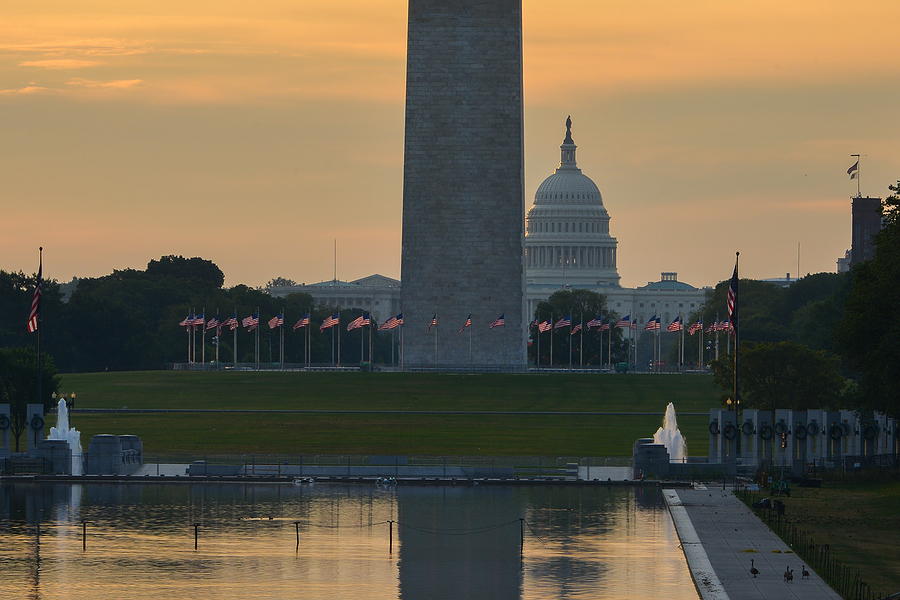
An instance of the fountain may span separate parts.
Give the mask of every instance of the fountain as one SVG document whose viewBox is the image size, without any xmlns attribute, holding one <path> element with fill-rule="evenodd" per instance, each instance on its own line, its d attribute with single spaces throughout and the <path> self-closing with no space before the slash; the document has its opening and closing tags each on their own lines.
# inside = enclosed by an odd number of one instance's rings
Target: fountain
<svg viewBox="0 0 900 600">
<path fill-rule="evenodd" d="M 655 443 L 664 445 L 668 451 L 671 462 L 683 462 L 687 457 L 687 453 L 685 440 L 677 426 L 674 404 L 670 402 L 667 407 L 665 414 L 663 426 L 658 429 L 653 438 Z"/>
<path fill-rule="evenodd" d="M 63 440 L 67 442 L 72 452 L 71 475 L 82 475 L 82 449 L 80 439 L 80 432 L 76 429 L 70 428 L 68 410 L 65 399 L 60 399 L 57 408 L 57 426 L 50 428 L 50 434 L 47 439 L 52 440 Z"/>
</svg>

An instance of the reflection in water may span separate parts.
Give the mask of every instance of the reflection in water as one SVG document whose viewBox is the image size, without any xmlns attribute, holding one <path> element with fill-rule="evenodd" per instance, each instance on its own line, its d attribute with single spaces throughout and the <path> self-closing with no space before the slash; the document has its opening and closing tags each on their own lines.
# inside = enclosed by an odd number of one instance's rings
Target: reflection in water
<svg viewBox="0 0 900 600">
<path fill-rule="evenodd" d="M 6 482 L 0 485 L 0 598 L 116 598 L 169 599 L 189 593 L 196 598 L 356 598 L 419 600 L 447 598 L 507 598 L 511 599 L 664 597 L 677 600 L 697 598 L 672 525 L 657 489 L 553 486 L 404 486 L 380 488 L 370 485 L 285 486 L 281 485 L 150 484 L 44 485 Z M 82 522 L 86 524 L 87 538 L 82 540 Z"/>
</svg>

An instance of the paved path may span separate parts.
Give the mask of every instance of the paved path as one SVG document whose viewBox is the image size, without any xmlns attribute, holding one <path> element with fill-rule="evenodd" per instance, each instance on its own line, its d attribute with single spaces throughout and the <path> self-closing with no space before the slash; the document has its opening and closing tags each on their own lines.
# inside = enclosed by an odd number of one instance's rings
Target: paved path
<svg viewBox="0 0 900 600">
<path fill-rule="evenodd" d="M 806 570 L 810 572 L 808 580 L 802 577 L 803 561 L 748 508 L 728 490 L 713 487 L 708 489 L 699 485 L 692 489 L 665 490 L 664 494 L 696 585 L 703 600 L 786 600 L 793 599 L 840 600 L 840 596 L 835 592 L 806 564 Z M 783 576 L 787 568 L 793 569 L 793 582 L 787 583 Z M 759 572 L 755 578 L 750 572 L 751 558 Z"/>
</svg>

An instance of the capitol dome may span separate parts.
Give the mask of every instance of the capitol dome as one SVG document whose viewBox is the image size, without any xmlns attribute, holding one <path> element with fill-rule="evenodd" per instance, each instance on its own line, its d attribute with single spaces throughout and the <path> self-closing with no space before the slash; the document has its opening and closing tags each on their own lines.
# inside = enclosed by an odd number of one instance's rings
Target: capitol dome
<svg viewBox="0 0 900 600">
<path fill-rule="evenodd" d="M 609 217 L 598 186 L 577 167 L 575 156 L 576 147 L 571 135 L 571 119 L 567 119 L 565 138 L 561 146 L 561 159 L 559 167 L 537 189 L 533 204 L 526 217 L 525 259 L 527 284 L 533 288 L 545 288 L 547 295 L 560 288 L 579 288 L 594 289 L 607 286 L 619 286 L 619 278 L 616 266 L 617 240 L 609 234 Z"/>
</svg>

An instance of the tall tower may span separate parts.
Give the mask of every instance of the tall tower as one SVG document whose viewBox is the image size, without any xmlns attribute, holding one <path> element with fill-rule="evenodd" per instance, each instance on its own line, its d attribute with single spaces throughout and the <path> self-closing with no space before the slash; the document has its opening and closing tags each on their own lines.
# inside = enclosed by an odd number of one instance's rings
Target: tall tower
<svg viewBox="0 0 900 600">
<path fill-rule="evenodd" d="M 409 7 L 401 275 L 401 303 L 404 316 L 405 364 L 410 365 L 509 365 L 524 369 L 526 339 L 524 309 L 524 190 L 522 40 L 521 0 L 410 0 Z M 505 326 L 490 329 L 489 325 L 502 314 Z M 459 332 L 471 312 L 472 329 Z M 434 316 L 438 325 L 427 332 Z"/>
</svg>

